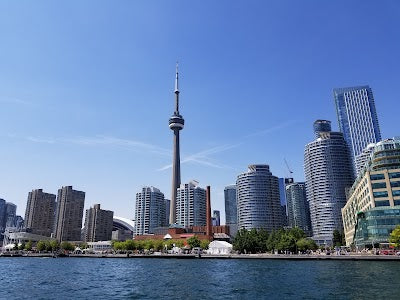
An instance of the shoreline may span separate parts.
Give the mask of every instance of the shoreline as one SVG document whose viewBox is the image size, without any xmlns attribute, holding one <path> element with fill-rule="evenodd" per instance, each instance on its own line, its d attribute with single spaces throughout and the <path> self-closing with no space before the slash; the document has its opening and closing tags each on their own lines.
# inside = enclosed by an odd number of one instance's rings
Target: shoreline
<svg viewBox="0 0 400 300">
<path fill-rule="evenodd" d="M 193 254 L 166 254 L 162 255 L 122 254 L 71 254 L 64 256 L 55 256 L 50 253 L 33 253 L 29 254 L 13 254 L 1 255 L 0 258 L 17 258 L 21 257 L 34 258 L 102 258 L 111 259 L 116 258 L 133 259 L 137 258 L 154 259 L 230 259 L 237 259 L 244 260 L 248 259 L 277 260 L 293 260 L 297 261 L 312 260 L 339 260 L 362 261 L 400 261 L 400 256 L 392 255 L 316 255 L 296 255 L 274 254 L 240 254 L 218 255 L 213 255 L 203 254 L 200 256 Z"/>
</svg>

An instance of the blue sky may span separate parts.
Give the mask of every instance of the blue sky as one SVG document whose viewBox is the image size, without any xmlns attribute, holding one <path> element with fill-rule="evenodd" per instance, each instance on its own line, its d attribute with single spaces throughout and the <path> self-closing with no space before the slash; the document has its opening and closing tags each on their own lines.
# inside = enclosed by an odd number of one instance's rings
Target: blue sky
<svg viewBox="0 0 400 300">
<path fill-rule="evenodd" d="M 86 192 L 86 207 L 97 203 L 123 217 L 134 218 L 135 194 L 145 185 L 154 185 L 170 197 L 172 133 L 168 128 L 168 120 L 174 109 L 174 82 L 175 62 L 179 59 L 180 69 L 181 112 L 187 122 L 181 136 L 182 182 L 197 179 L 201 186 L 211 185 L 213 208 L 221 210 L 224 217 L 223 187 L 230 184 L 252 163 L 268 163 L 274 175 L 283 176 L 289 174 L 283 160 L 288 160 L 296 180 L 303 180 L 303 153 L 305 144 L 313 139 L 312 122 L 319 118 L 332 120 L 334 129 L 337 125 L 332 88 L 369 84 L 373 89 L 382 135 L 386 138 L 400 135 L 398 120 L 400 69 L 400 2 L 394 1 L 61 1 L 4 1 L 0 3 L 0 167 L 0 197 L 18 205 L 18 213 L 24 215 L 28 191 L 39 188 L 55 194 L 60 186 L 71 185 Z"/>
</svg>

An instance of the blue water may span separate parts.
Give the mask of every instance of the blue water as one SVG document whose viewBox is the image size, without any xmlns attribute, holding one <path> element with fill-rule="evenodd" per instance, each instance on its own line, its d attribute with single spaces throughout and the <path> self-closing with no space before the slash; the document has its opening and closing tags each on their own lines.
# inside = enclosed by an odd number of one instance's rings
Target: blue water
<svg viewBox="0 0 400 300">
<path fill-rule="evenodd" d="M 172 259 L 108 259 L 86 258 L 0 258 L 1 279 L 0 299 L 208 299 L 363 299 L 400 299 L 400 262 L 336 261 L 295 261 L 273 260 L 220 260 L 194 259 L 190 260 Z"/>
</svg>

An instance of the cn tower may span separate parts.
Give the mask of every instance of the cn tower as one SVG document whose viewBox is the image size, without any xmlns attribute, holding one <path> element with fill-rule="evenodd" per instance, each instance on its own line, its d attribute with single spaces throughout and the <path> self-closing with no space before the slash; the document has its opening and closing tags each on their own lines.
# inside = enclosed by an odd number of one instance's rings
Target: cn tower
<svg viewBox="0 0 400 300">
<path fill-rule="evenodd" d="M 179 113 L 179 99 L 178 76 L 178 63 L 176 66 L 175 91 L 174 89 L 175 97 L 175 109 L 174 113 L 169 120 L 169 127 L 174 133 L 173 152 L 172 175 L 172 190 L 170 208 L 170 224 L 176 223 L 176 207 L 177 189 L 180 185 L 181 181 L 180 168 L 180 150 L 179 131 L 184 128 L 184 121 L 183 117 Z"/>
</svg>

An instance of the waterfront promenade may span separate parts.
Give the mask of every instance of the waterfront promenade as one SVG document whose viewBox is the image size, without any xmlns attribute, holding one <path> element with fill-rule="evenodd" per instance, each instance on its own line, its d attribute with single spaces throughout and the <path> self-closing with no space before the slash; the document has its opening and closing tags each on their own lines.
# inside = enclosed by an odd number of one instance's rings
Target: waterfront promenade
<svg viewBox="0 0 400 300">
<path fill-rule="evenodd" d="M 23 257 L 43 257 L 66 258 L 72 257 L 77 258 L 122 258 L 129 259 L 127 258 L 164 259 L 242 259 L 251 259 L 278 260 L 348 260 L 355 261 L 353 260 L 372 261 L 400 261 L 400 256 L 396 255 L 384 255 L 362 254 L 336 255 L 309 255 L 301 254 L 297 255 L 291 254 L 269 254 L 265 253 L 261 254 L 240 254 L 218 255 L 201 254 L 200 256 L 195 254 L 71 254 L 73 253 L 61 256 L 56 256 L 51 253 L 31 253 L 27 254 L 9 253 L 3 253 L 0 257 L 16 257 L 14 258 Z"/>
</svg>

